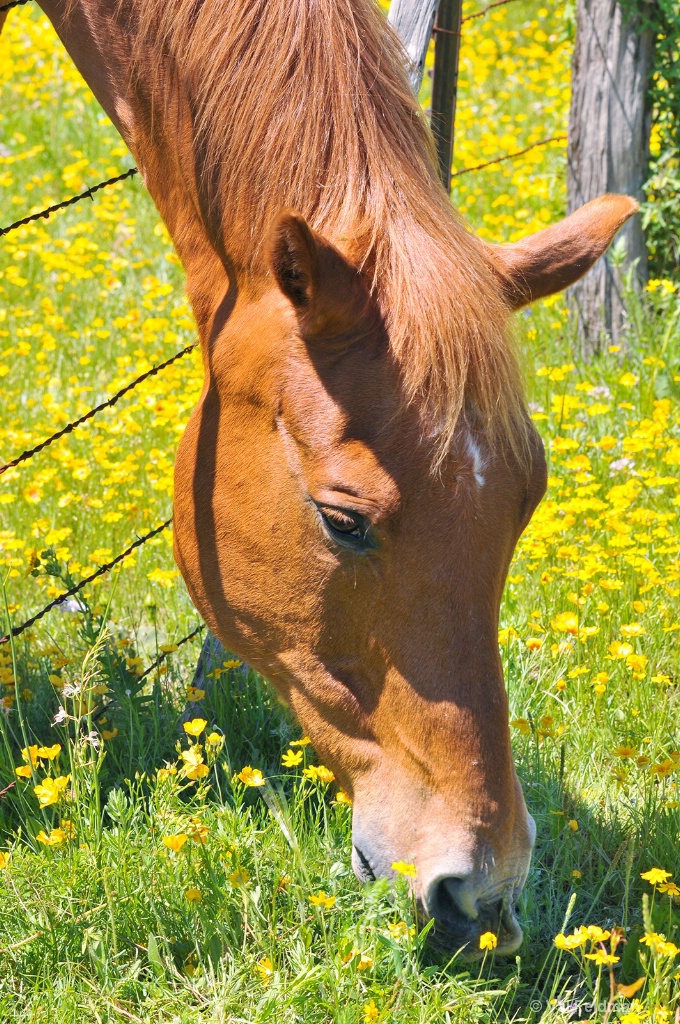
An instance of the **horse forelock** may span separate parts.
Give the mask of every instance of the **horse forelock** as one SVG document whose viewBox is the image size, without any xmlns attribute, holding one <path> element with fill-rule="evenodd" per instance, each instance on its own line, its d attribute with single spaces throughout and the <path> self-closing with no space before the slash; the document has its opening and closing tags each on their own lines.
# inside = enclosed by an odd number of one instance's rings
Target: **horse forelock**
<svg viewBox="0 0 680 1024">
<path fill-rule="evenodd" d="M 461 411 L 470 399 L 488 433 L 505 435 L 517 453 L 526 449 L 526 417 L 516 356 L 507 329 L 508 313 L 484 246 L 462 223 L 438 182 L 432 137 L 408 83 L 404 51 L 372 0 L 135 0 L 124 13 L 136 22 L 140 72 L 149 90 L 179 93 L 192 119 L 191 137 L 202 214 L 207 230 L 223 244 L 235 266 L 255 278 L 265 275 L 265 244 L 272 222 L 282 208 L 295 209 L 357 264 L 364 266 L 386 322 L 392 349 L 401 366 L 406 398 L 421 405 L 426 419 L 440 424 L 439 457 L 448 450 Z M 149 60 L 149 47 L 162 59 Z"/>
</svg>

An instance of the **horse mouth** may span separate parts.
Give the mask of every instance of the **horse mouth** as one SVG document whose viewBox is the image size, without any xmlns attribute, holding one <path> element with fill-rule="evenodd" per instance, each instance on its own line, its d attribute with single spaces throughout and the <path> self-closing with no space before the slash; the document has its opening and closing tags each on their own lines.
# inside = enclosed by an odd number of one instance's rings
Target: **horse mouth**
<svg viewBox="0 0 680 1024">
<path fill-rule="evenodd" d="M 458 954 L 466 962 L 480 961 L 486 954 L 480 943 L 481 936 L 488 932 L 496 937 L 496 944 L 492 951 L 495 956 L 508 956 L 516 952 L 523 940 L 523 932 L 517 918 L 516 906 L 503 900 L 499 913 L 481 914 L 479 918 L 457 928 L 451 928 L 446 922 L 435 919 L 435 923 L 428 937 L 428 941 L 433 950 L 441 953 Z"/>
<path fill-rule="evenodd" d="M 352 852 L 352 866 L 356 876 L 361 882 L 366 883 L 376 881 L 377 877 L 368 859 L 358 846 L 353 845 Z"/>
</svg>

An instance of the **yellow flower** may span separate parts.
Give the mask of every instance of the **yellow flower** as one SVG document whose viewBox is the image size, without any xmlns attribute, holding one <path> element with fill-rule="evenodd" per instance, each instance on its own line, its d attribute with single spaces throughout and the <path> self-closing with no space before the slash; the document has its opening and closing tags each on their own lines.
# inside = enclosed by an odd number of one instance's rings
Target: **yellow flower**
<svg viewBox="0 0 680 1024">
<path fill-rule="evenodd" d="M 316 770 L 318 780 L 326 784 L 332 783 L 335 779 L 334 773 L 329 769 L 323 765 L 319 765 Z"/>
<path fill-rule="evenodd" d="M 479 947 L 483 950 L 494 950 L 497 946 L 497 936 L 492 932 L 485 932 L 479 936 Z"/>
<path fill-rule="evenodd" d="M 341 804 L 352 805 L 352 800 L 346 792 L 342 789 L 338 789 L 338 790 L 335 796 L 336 803 Z"/>
<path fill-rule="evenodd" d="M 336 897 L 327 895 L 325 891 L 321 890 L 318 894 L 309 897 L 309 900 L 312 905 L 322 907 L 325 909 L 329 909 L 333 907 L 336 901 Z"/>
<path fill-rule="evenodd" d="M 181 758 L 184 762 L 182 771 L 185 776 L 194 781 L 203 778 L 208 775 L 209 771 L 208 765 L 204 764 L 201 749 L 199 745 L 194 745 L 187 750 L 181 752 Z"/>
<path fill-rule="evenodd" d="M 377 1021 L 379 1017 L 379 1011 L 373 999 L 363 1006 L 364 1016 L 364 1020 L 365 1024 L 373 1024 L 373 1022 Z"/>
<path fill-rule="evenodd" d="M 174 852 L 178 852 L 183 847 L 189 837 L 184 833 L 180 834 L 162 837 L 162 842 L 166 847 Z"/>
<path fill-rule="evenodd" d="M 362 971 L 368 970 L 372 967 L 374 962 L 372 957 L 366 953 L 361 953 L 359 961 L 357 965 L 357 970 Z"/>
<path fill-rule="evenodd" d="M 206 720 L 197 718 L 183 724 L 184 732 L 193 737 L 199 737 L 208 724 Z"/>
<path fill-rule="evenodd" d="M 680 897 L 680 888 L 673 882 L 667 882 L 658 886 L 659 891 L 668 895 L 671 897 Z"/>
<path fill-rule="evenodd" d="M 531 636 L 526 639 L 526 645 L 528 649 L 532 651 L 536 651 L 541 649 L 544 643 L 543 638 L 535 637 Z"/>
<path fill-rule="evenodd" d="M 190 887 L 185 891 L 184 895 L 187 900 L 191 903 L 196 903 L 201 900 L 203 895 L 200 889 L 194 887 Z"/>
<path fill-rule="evenodd" d="M 107 742 L 116 738 L 119 732 L 119 731 L 116 727 L 112 730 L 108 730 L 104 729 L 101 734 L 103 739 Z"/>
<path fill-rule="evenodd" d="M 162 653 L 167 654 L 174 653 L 179 649 L 177 644 L 171 643 L 159 645 L 159 648 Z"/>
<path fill-rule="evenodd" d="M 643 673 L 648 662 L 648 658 L 642 654 L 631 653 L 625 658 L 626 666 L 636 673 Z"/>
<path fill-rule="evenodd" d="M 45 845 L 52 846 L 56 846 L 60 845 L 67 840 L 68 836 L 66 831 L 61 828 L 53 828 L 48 836 L 42 829 L 36 836 L 36 840 Z"/>
<path fill-rule="evenodd" d="M 293 747 L 300 746 L 298 747 L 303 747 L 307 746 L 311 744 L 311 740 L 307 735 L 298 740 L 291 741 L 290 746 Z"/>
<path fill-rule="evenodd" d="M 224 736 L 221 734 L 214 731 L 206 736 L 205 742 L 206 746 L 216 747 L 217 748 L 222 746 L 224 742 Z"/>
<path fill-rule="evenodd" d="M 672 877 L 671 873 L 659 868 L 653 868 L 644 873 L 641 873 L 640 877 L 655 886 L 661 883 L 665 883 L 668 879 Z"/>
<path fill-rule="evenodd" d="M 576 636 L 578 632 L 578 618 L 576 614 L 572 612 L 563 612 L 558 614 L 551 620 L 551 624 L 554 630 L 558 632 L 566 632 Z"/>
<path fill-rule="evenodd" d="M 265 785 L 265 780 L 260 769 L 255 769 L 248 765 L 243 768 L 236 776 L 246 787 L 260 787 Z"/>
<path fill-rule="evenodd" d="M 202 701 L 206 695 L 206 690 L 191 686 L 187 686 L 186 697 L 187 701 L 196 702 Z"/>
<path fill-rule="evenodd" d="M 572 877 L 576 879 L 578 879 L 582 878 L 582 872 L 577 869 L 573 869 L 571 873 Z"/>
<path fill-rule="evenodd" d="M 584 957 L 595 962 L 596 966 L 600 966 L 608 964 L 613 964 L 619 962 L 620 958 L 611 954 L 609 954 L 603 950 L 597 950 L 596 952 L 584 954 Z"/>
<path fill-rule="evenodd" d="M 614 749 L 613 753 L 616 757 L 623 758 L 634 758 L 637 752 L 636 748 L 624 745 L 622 745 Z"/>
<path fill-rule="evenodd" d="M 559 949 L 568 950 L 572 950 L 581 946 L 585 945 L 588 939 L 588 933 L 586 927 L 582 926 L 573 933 L 567 936 L 560 932 L 554 939 L 555 946 Z"/>
<path fill-rule="evenodd" d="M 402 941 L 415 934 L 415 929 L 413 926 L 409 928 L 409 927 L 403 920 L 395 923 L 391 922 L 388 925 L 389 933 L 391 938 L 396 941 Z"/>
<path fill-rule="evenodd" d="M 49 747 L 42 746 L 38 748 L 38 756 L 45 759 L 52 760 L 59 756 L 61 749 L 61 744 L 57 743 Z"/>
<path fill-rule="evenodd" d="M 518 718 L 511 721 L 510 725 L 517 729 L 523 735 L 527 735 L 531 734 L 531 726 L 529 722 L 526 718 Z"/>
<path fill-rule="evenodd" d="M 282 762 L 283 766 L 290 768 L 298 766 L 301 762 L 303 758 L 303 754 L 302 751 L 295 752 L 290 747 L 282 757 Z"/>
<path fill-rule="evenodd" d="M 23 748 L 21 752 L 23 760 L 35 767 L 37 767 L 39 763 L 38 745 L 31 745 L 27 748 Z"/>
<path fill-rule="evenodd" d="M 417 870 L 415 865 L 411 863 L 406 863 L 402 861 L 396 861 L 391 864 L 392 870 L 405 877 L 416 878 Z"/>
<path fill-rule="evenodd" d="M 574 819 L 572 819 L 568 821 L 568 827 L 574 832 L 578 831 L 579 827 L 578 822 Z"/>
<path fill-rule="evenodd" d="M 30 778 L 32 775 L 32 770 L 30 765 L 23 765 L 15 768 L 15 773 L 18 777 L 23 778 Z"/>
<path fill-rule="evenodd" d="M 258 961 L 256 967 L 260 977 L 261 982 L 265 985 L 269 984 L 271 982 L 274 972 L 273 965 L 269 957 L 264 957 Z"/>
<path fill-rule="evenodd" d="M 62 797 L 71 775 L 58 777 L 54 779 L 49 777 L 44 779 L 43 783 L 35 786 L 34 791 L 41 807 L 46 807 L 57 802 Z"/>
<path fill-rule="evenodd" d="M 631 644 L 618 641 L 614 641 L 608 645 L 609 652 L 615 659 L 625 659 L 634 652 Z"/>
<path fill-rule="evenodd" d="M 10 857 L 9 852 L 4 851 L 0 851 L 0 870 L 6 869 L 9 863 Z"/>
<path fill-rule="evenodd" d="M 244 868 L 238 868 L 229 875 L 229 881 L 233 886 L 238 887 L 246 884 L 250 879 L 250 873 Z"/>
</svg>

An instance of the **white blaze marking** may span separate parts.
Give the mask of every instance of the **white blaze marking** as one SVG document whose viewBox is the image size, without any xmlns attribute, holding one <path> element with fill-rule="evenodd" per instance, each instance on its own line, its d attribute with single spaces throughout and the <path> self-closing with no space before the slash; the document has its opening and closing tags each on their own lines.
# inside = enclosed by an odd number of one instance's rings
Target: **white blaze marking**
<svg viewBox="0 0 680 1024">
<path fill-rule="evenodd" d="M 472 436 L 468 433 L 466 441 L 467 450 L 472 462 L 472 467 L 476 483 L 480 487 L 484 486 L 485 482 L 485 478 L 482 471 L 485 467 L 485 461 L 480 448 Z"/>
</svg>

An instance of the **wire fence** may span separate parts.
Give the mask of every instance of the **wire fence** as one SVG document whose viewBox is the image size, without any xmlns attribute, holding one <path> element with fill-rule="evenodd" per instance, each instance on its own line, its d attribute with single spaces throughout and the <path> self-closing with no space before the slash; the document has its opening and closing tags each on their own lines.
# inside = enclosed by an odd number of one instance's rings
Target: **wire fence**
<svg viewBox="0 0 680 1024">
<path fill-rule="evenodd" d="M 130 178 L 139 173 L 137 167 L 132 167 L 125 172 L 92 186 L 85 191 L 35 213 L 29 215 L 9 225 L 0 228 L 0 237 L 5 235 L 12 231 L 39 219 L 47 219 L 54 213 L 75 204 L 80 201 L 88 198 L 92 199 L 94 194 L 100 190 Z M 22 0 L 23 3 L 29 0 Z"/>
<path fill-rule="evenodd" d="M 31 448 L 25 450 L 10 461 L 0 466 L 0 475 L 30 460 L 61 438 L 69 434 L 104 410 L 115 406 L 118 401 L 150 378 L 196 349 L 196 343 L 189 345 L 137 377 L 110 397 L 92 408 Z M 136 540 L 114 558 L 52 600 L 36 613 L 17 626 L 11 626 L 8 633 L 0 638 L 0 648 L 22 634 L 53 610 L 79 594 L 85 587 L 112 570 L 138 549 L 172 525 L 171 517 Z M 93 200 L 94 195 L 101 190 L 134 177 L 139 173 L 138 167 L 131 167 L 120 174 L 100 182 L 79 193 L 0 228 L 0 237 L 36 221 L 49 218 L 54 214 L 87 199 Z M 556 135 L 516 151 L 502 154 L 495 158 L 454 172 L 450 177 L 457 178 L 521 156 L 534 149 L 565 141 L 566 135 Z M 464 17 L 461 24 L 480 18 L 493 9 L 512 3 L 517 0 L 497 0 L 479 11 Z M 172 646 L 178 648 L 189 642 L 201 633 L 205 627 L 202 623 Z M 168 654 L 163 652 L 138 678 L 143 679 L 160 667 Z M 29 3 L 32 0 L 13 0 L 0 6 L 0 14 Z"/>
</svg>

